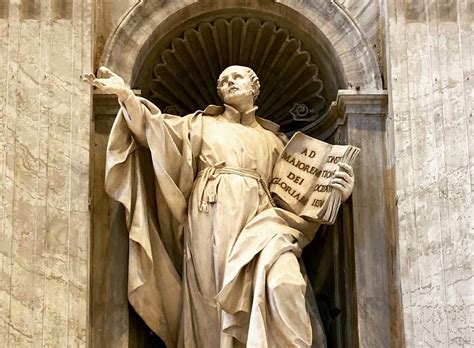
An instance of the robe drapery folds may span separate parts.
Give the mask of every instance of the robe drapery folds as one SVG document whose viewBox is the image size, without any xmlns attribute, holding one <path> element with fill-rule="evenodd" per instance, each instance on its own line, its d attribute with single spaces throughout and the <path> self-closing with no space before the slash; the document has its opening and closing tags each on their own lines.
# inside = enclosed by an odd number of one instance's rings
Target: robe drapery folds
<svg viewBox="0 0 474 348">
<path fill-rule="evenodd" d="M 107 149 L 106 178 L 105 189 L 111 197 L 124 205 L 129 235 L 128 297 L 131 304 L 152 330 L 161 337 L 168 347 L 183 345 L 183 325 L 182 321 L 183 301 L 183 246 L 188 220 L 188 202 L 193 191 L 193 184 L 198 175 L 198 161 L 202 146 L 203 112 L 199 112 L 183 117 L 162 114 L 156 106 L 144 99 L 138 98 L 144 117 L 144 132 L 141 136 L 131 132 L 128 110 L 122 106 L 112 128 Z M 267 292 L 267 276 L 275 262 L 283 255 L 288 252 L 299 256 L 303 247 L 311 240 L 318 227 L 282 209 L 271 207 L 251 217 L 238 236 L 229 253 L 221 287 L 217 291 L 215 299 L 217 306 L 222 309 L 221 330 L 247 346 L 274 346 L 279 333 L 294 337 L 295 345 L 311 345 L 311 335 L 299 342 L 300 333 L 266 330 L 266 325 L 276 325 L 271 321 L 278 319 L 267 313 L 270 307 L 282 304 L 269 303 Z M 205 109 L 204 114 L 218 115 L 224 108 L 212 106 Z M 261 126 L 275 132 L 274 124 L 265 120 L 258 120 Z M 312 323 L 314 331 L 323 336 L 320 323 Z M 325 341 L 320 337 L 319 342 Z"/>
<path fill-rule="evenodd" d="M 192 152 L 199 153 L 200 145 L 201 120 L 198 114 L 187 117 L 187 122 L 177 122 L 176 127 L 170 128 L 158 109 L 154 105 L 143 99 L 142 103 L 149 111 L 145 136 L 158 140 L 149 143 L 153 171 L 147 170 L 146 158 L 139 150 L 139 145 L 132 135 L 124 117 L 129 117 L 125 108 L 121 108 L 112 128 L 107 149 L 105 189 L 110 196 L 124 205 L 129 233 L 129 254 L 128 295 L 130 303 L 153 331 L 162 338 L 169 348 L 177 345 L 182 304 L 181 293 L 182 240 L 186 218 L 187 200 L 191 191 L 195 174 L 195 159 Z M 145 176 L 153 173 L 156 180 L 148 180 Z M 168 123 L 172 123 L 174 117 L 169 117 Z M 176 132 L 181 132 L 180 136 L 174 136 Z M 152 181 L 152 187 L 146 183 Z"/>
</svg>

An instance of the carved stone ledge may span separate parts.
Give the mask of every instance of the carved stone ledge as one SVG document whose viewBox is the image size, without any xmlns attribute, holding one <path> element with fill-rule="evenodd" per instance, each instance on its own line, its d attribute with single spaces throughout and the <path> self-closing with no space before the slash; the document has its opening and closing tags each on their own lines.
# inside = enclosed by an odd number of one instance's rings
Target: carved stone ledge
<svg viewBox="0 0 474 348">
<path fill-rule="evenodd" d="M 93 111 L 95 119 L 102 118 L 110 118 L 108 117 L 114 118 L 117 114 L 120 107 L 116 96 L 111 94 L 106 94 L 102 93 L 98 90 L 94 90 L 93 97 Z M 134 95 L 141 96 L 141 91 L 137 89 L 133 89 Z"/>
<path fill-rule="evenodd" d="M 388 92 L 385 90 L 363 91 L 345 90 L 339 90 L 336 101 L 331 104 L 331 109 L 340 114 L 355 114 L 376 115 L 385 116 L 387 112 L 388 96 Z"/>
<path fill-rule="evenodd" d="M 387 108 L 388 98 L 387 91 L 383 90 L 364 91 L 344 90 L 339 90 L 337 94 L 336 100 L 332 102 L 327 114 L 301 130 L 314 137 L 324 140 L 332 138 L 338 143 L 347 143 L 347 138 L 343 132 L 338 132 L 338 129 L 346 123 L 348 115 L 368 115 L 385 117 L 387 114 Z"/>
</svg>

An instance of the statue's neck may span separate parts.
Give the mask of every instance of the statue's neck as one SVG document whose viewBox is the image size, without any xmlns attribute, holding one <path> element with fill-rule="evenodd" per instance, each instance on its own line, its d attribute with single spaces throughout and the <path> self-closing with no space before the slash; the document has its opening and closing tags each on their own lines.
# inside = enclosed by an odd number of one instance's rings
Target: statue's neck
<svg viewBox="0 0 474 348">
<path fill-rule="evenodd" d="M 236 109 L 239 113 L 243 115 L 244 114 L 255 107 L 252 100 L 248 100 L 246 101 L 242 101 L 236 105 L 232 105 L 232 107 Z"/>
<path fill-rule="evenodd" d="M 256 119 L 255 112 L 258 108 L 252 103 L 249 108 L 245 109 L 241 108 L 238 109 L 234 106 L 229 105 L 224 103 L 225 109 L 223 116 L 231 122 L 240 123 L 247 126 L 252 126 L 257 124 Z"/>
</svg>

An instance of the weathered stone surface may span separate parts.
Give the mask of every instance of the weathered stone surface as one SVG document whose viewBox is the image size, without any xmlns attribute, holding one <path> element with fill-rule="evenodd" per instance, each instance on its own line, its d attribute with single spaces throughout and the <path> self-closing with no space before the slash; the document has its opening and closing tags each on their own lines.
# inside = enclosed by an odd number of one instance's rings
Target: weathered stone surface
<svg viewBox="0 0 474 348">
<path fill-rule="evenodd" d="M 389 90 L 391 95 L 395 132 L 395 149 L 398 203 L 401 277 L 406 346 L 461 346 L 473 344 L 472 330 L 474 299 L 472 295 L 474 254 L 473 233 L 473 217 L 474 131 L 472 113 L 473 74 L 472 31 L 468 1 L 451 2 L 453 7 L 446 8 L 447 2 L 433 1 L 427 2 L 423 13 L 413 14 L 415 2 L 388 1 L 388 30 L 387 39 L 389 63 Z"/>
<path fill-rule="evenodd" d="M 74 1 L 73 16 L 70 20 L 51 21 L 51 2 L 30 2 L 41 7 L 25 7 L 26 1 L 10 1 L 8 20 L 0 20 L 0 63 L 3 68 L 0 73 L 0 143 L 1 147 L 0 172 L 0 291 L 0 345 L 6 347 L 57 346 L 87 346 L 88 296 L 89 215 L 88 208 L 90 106 L 90 89 L 82 83 L 80 77 L 84 70 L 89 71 L 91 64 L 91 1 Z"/>
<path fill-rule="evenodd" d="M 139 3 L 139 0 L 95 0 L 95 10 L 94 37 L 95 41 L 94 48 L 95 52 L 94 63 L 97 68 L 99 65 L 100 57 L 108 39 L 113 33 L 123 16 L 137 4 Z"/>
<path fill-rule="evenodd" d="M 350 333 L 357 337 L 357 345 L 361 347 L 398 347 L 403 345 L 403 334 L 400 320 L 401 310 L 398 267 L 396 256 L 396 243 L 397 245 L 394 176 L 394 165 L 391 153 L 391 138 L 386 134 L 390 126 L 390 120 L 387 116 L 387 91 L 367 91 L 358 93 L 351 91 L 339 91 L 335 107 L 344 117 L 345 123 L 342 127 L 338 142 L 353 144 L 362 150 L 354 165 L 354 171 L 357 181 L 352 198 L 351 215 L 347 224 L 351 224 L 353 229 L 354 281 L 354 295 L 357 299 L 354 308 L 357 326 L 352 328 L 356 332 Z M 347 206 L 344 214 L 350 215 Z"/>
</svg>

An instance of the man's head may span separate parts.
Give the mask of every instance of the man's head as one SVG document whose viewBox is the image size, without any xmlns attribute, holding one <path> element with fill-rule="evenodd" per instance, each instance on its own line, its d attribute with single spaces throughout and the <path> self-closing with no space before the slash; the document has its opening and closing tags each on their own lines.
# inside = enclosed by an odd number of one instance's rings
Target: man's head
<svg viewBox="0 0 474 348">
<path fill-rule="evenodd" d="M 258 77 L 252 69 L 244 66 L 233 65 L 225 69 L 220 75 L 217 82 L 217 91 L 219 96 L 223 101 L 223 102 L 231 105 L 250 97 L 253 103 L 258 97 L 260 90 L 260 85 Z"/>
</svg>

